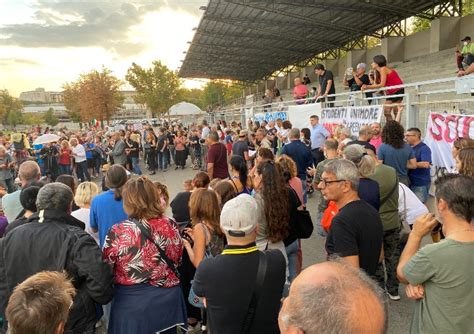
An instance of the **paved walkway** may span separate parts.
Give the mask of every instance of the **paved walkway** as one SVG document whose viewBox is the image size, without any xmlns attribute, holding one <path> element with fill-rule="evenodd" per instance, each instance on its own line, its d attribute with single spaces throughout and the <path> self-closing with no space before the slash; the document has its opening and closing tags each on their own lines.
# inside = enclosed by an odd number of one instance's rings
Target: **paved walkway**
<svg viewBox="0 0 474 334">
<path fill-rule="evenodd" d="M 389 301 L 389 329 L 388 333 L 393 334 L 403 334 L 408 332 L 411 320 L 414 302 L 406 298 L 403 284 L 400 288 L 401 301 Z M 183 170 L 174 170 L 174 165 L 166 172 L 160 172 L 155 175 L 150 176 L 152 180 L 161 182 L 166 184 L 169 190 L 171 200 L 176 194 L 183 190 L 183 181 L 187 179 L 192 179 L 197 172 L 188 167 Z M 313 264 L 325 261 L 325 256 L 324 239 L 314 233 L 310 239 L 302 240 L 303 256 L 303 267 L 307 267 Z M 308 208 L 311 213 L 315 213 L 317 206 L 316 199 L 309 197 L 308 204 Z M 168 209 L 167 214 L 171 215 L 171 210 Z"/>
</svg>

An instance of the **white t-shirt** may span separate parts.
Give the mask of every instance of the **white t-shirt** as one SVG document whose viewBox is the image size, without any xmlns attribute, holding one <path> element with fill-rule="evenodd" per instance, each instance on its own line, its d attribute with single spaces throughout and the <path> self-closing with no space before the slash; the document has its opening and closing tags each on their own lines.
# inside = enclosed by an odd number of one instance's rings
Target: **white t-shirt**
<svg viewBox="0 0 474 334">
<path fill-rule="evenodd" d="M 85 231 L 93 237 L 95 241 L 99 244 L 99 239 L 98 232 L 93 232 L 90 225 L 90 209 L 88 208 L 81 208 L 77 210 L 72 212 L 71 215 L 85 224 Z"/>
<path fill-rule="evenodd" d="M 84 147 L 81 145 L 79 144 L 72 148 L 72 153 L 78 156 L 74 156 L 75 162 L 78 163 L 85 161 L 86 161 L 86 153 Z"/>
<path fill-rule="evenodd" d="M 412 225 L 418 217 L 429 212 L 427 208 L 418 198 L 405 184 L 399 183 L 399 213 L 403 215 L 404 207 L 404 192 L 405 194 L 406 202 L 407 218 L 408 225 Z"/>
<path fill-rule="evenodd" d="M 206 126 L 202 128 L 201 139 L 206 139 L 208 136 L 210 132 L 210 128 Z"/>
</svg>

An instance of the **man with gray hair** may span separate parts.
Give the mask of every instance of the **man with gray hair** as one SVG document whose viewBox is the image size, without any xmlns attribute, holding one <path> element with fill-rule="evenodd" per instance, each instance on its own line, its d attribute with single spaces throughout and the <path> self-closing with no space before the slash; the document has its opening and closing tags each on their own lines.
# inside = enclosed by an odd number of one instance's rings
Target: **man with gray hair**
<svg viewBox="0 0 474 334">
<path fill-rule="evenodd" d="M 23 208 L 20 202 L 20 194 L 22 189 L 18 189 L 18 190 L 12 193 L 5 195 L 2 199 L 2 207 L 9 223 L 14 221 L 20 214 L 22 212 Z M 34 161 L 25 161 L 20 165 L 19 170 L 19 177 L 21 184 L 21 188 L 25 188 L 31 183 L 40 179 L 41 173 L 39 165 Z"/>
<path fill-rule="evenodd" d="M 362 271 L 341 262 L 327 262 L 314 265 L 302 271 L 292 284 L 289 295 L 284 301 L 279 316 L 279 325 L 281 334 L 300 333 L 310 334 L 323 333 L 370 333 L 377 334 L 386 333 L 387 321 L 386 306 L 382 291 L 373 280 Z"/>
<path fill-rule="evenodd" d="M 368 125 L 364 125 L 360 127 L 359 132 L 359 136 L 357 140 L 354 140 L 350 142 L 345 146 L 347 146 L 355 144 L 358 144 L 362 146 L 366 149 L 369 149 L 376 154 L 376 147 L 369 143 L 371 139 L 371 130 L 369 126 Z"/>
<path fill-rule="evenodd" d="M 64 332 L 79 333 L 93 333 L 97 321 L 96 304 L 107 304 L 113 297 L 113 277 L 111 268 L 102 260 L 102 253 L 95 241 L 84 229 L 84 224 L 70 215 L 73 195 L 69 187 L 61 183 L 50 183 L 41 188 L 37 197 L 37 212 L 30 217 L 27 223 L 9 232 L 4 238 L 0 239 L 0 316 L 4 317 L 6 304 L 15 287 L 27 278 L 41 271 L 65 271 L 72 280 L 77 292 Z"/>
<path fill-rule="evenodd" d="M 297 168 L 297 176 L 301 179 L 303 187 L 304 197 L 304 205 L 307 200 L 306 185 L 307 169 L 313 166 L 313 158 L 310 149 L 300 140 L 301 134 L 299 128 L 291 128 L 289 135 L 290 143 L 285 145 L 282 150 L 282 154 L 284 154 L 288 156 L 296 162 Z"/>
<path fill-rule="evenodd" d="M 326 249 L 329 256 L 336 255 L 341 257 L 355 267 L 364 269 L 371 276 L 375 275 L 381 252 L 383 233 L 383 226 L 378 211 L 366 202 L 360 199 L 358 195 L 359 177 L 358 170 L 354 163 L 345 159 L 338 159 L 327 163 L 318 186 L 325 200 L 334 201 L 339 211 L 332 221 L 326 241 Z"/>
</svg>

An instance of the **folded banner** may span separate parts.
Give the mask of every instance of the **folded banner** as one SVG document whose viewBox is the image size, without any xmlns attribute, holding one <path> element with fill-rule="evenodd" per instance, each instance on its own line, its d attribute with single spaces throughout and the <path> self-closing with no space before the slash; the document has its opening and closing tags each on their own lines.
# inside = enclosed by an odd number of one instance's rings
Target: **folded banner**
<svg viewBox="0 0 474 334">
<path fill-rule="evenodd" d="M 427 126 L 426 135 L 424 141 L 430 148 L 432 153 L 432 161 L 434 166 L 444 168 L 449 172 L 453 172 L 455 169 L 455 162 L 451 154 L 453 143 L 457 138 L 469 138 L 474 139 L 474 115 L 464 115 L 441 113 L 430 113 Z"/>
<path fill-rule="evenodd" d="M 347 107 L 323 108 L 321 112 L 320 123 L 328 129 L 332 133 L 337 126 L 343 126 L 350 129 L 353 136 L 358 136 L 358 133 L 361 126 L 365 125 L 369 125 L 375 122 L 380 122 L 383 111 L 383 106 L 379 105 L 373 106 L 355 106 Z"/>
</svg>

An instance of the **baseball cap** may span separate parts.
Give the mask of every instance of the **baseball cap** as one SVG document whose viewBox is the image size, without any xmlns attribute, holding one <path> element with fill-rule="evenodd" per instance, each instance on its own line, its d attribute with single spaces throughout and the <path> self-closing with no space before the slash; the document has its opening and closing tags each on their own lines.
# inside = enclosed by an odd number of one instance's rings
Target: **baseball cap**
<svg viewBox="0 0 474 334">
<path fill-rule="evenodd" d="M 364 63 L 360 63 L 357 65 L 357 69 L 362 68 L 366 69 L 364 68 L 366 68 L 366 64 Z"/>
<path fill-rule="evenodd" d="M 227 234 L 234 237 L 244 237 L 254 231 L 257 225 L 257 221 L 259 218 L 259 209 L 257 203 L 253 197 L 247 194 L 242 194 L 225 203 L 224 207 L 222 209 L 220 217 L 220 224 L 223 231 Z"/>
<path fill-rule="evenodd" d="M 246 130 L 241 130 L 239 133 L 239 137 L 246 137 L 248 135 L 248 131 Z"/>
<path fill-rule="evenodd" d="M 466 41 L 470 41 L 471 39 L 471 37 L 469 36 L 465 36 L 467 37 L 463 37 L 465 38 L 461 40 L 462 42 Z"/>
</svg>

